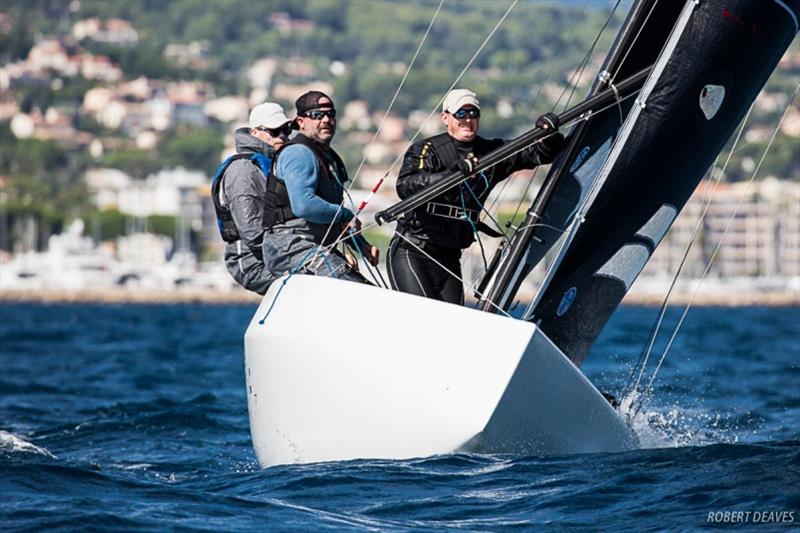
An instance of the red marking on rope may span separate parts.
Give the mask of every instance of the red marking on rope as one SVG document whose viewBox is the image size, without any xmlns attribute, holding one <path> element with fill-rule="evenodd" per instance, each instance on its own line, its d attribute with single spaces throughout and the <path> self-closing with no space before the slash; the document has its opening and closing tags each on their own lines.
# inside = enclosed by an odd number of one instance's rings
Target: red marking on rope
<svg viewBox="0 0 800 533">
<path fill-rule="evenodd" d="M 365 200 L 363 200 L 360 204 L 358 208 L 359 213 L 361 211 L 362 211 L 367 204 L 367 201 Z"/>
<path fill-rule="evenodd" d="M 375 193 L 379 189 L 385 179 L 381 178 L 380 179 L 372 189 L 372 193 Z"/>
</svg>

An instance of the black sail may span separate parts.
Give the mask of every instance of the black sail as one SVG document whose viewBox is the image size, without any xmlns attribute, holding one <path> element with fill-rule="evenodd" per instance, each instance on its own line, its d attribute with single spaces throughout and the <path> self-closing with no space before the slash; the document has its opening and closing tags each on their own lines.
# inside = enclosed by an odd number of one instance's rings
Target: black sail
<svg viewBox="0 0 800 533">
<path fill-rule="evenodd" d="M 601 166 L 607 158 L 618 131 L 634 102 L 634 98 L 621 98 L 618 102 L 603 111 L 577 123 L 569 132 L 567 144 L 561 155 L 552 166 L 538 194 L 498 265 L 497 272 L 489 272 L 482 284 L 487 285 L 491 276 L 494 280 L 482 301 L 482 309 L 493 313 L 498 307 L 508 311 L 522 282 L 568 228 L 579 205 L 584 201 Z M 654 64 L 683 6 L 678 1 L 640 0 L 629 11 L 589 94 L 590 97 L 610 88 L 640 71 Z"/>
<path fill-rule="evenodd" d="M 645 47 L 642 62 L 654 50 L 661 53 L 651 75 L 616 135 L 614 146 L 603 157 L 599 189 L 590 198 L 581 223 L 575 227 L 568 246 L 538 298 L 531 318 L 575 364 L 580 363 L 713 161 L 737 127 L 799 29 L 800 0 L 690 0 L 674 18 L 659 21 L 674 27 L 668 39 L 643 31 L 630 51 L 637 54 L 637 47 Z M 577 173 L 599 148 L 592 131 L 587 131 L 581 146 L 589 146 L 589 154 L 567 162 Z M 602 120 L 588 127 L 603 130 Z"/>
</svg>

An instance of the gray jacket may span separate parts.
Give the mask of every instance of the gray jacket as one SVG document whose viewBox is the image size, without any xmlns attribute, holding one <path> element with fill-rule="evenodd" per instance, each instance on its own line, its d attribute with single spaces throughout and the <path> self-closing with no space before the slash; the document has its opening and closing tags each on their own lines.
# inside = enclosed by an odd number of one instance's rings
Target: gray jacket
<svg viewBox="0 0 800 533">
<path fill-rule="evenodd" d="M 220 194 L 222 203 L 229 208 L 241 240 L 236 242 L 227 244 L 225 252 L 225 262 L 227 270 L 238 283 L 249 290 L 263 294 L 275 278 L 264 266 L 262 252 L 262 241 L 263 233 L 262 220 L 266 187 L 266 179 L 262 172 L 250 160 L 242 159 L 231 163 L 224 175 Z M 249 134 L 249 128 L 243 127 L 235 131 L 235 148 L 238 153 L 261 153 L 275 160 L 275 151 L 269 145 Z"/>
</svg>

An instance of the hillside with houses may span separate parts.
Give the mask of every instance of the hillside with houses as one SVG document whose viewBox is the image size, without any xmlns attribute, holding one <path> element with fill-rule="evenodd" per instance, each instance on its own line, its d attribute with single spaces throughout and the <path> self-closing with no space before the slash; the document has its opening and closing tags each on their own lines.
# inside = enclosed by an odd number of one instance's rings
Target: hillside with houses
<svg viewBox="0 0 800 533">
<path fill-rule="evenodd" d="M 265 100 L 281 102 L 292 117 L 295 98 L 313 87 L 333 94 L 341 115 L 335 144 L 356 180 L 353 197 L 357 203 L 381 176 L 389 176 L 371 209 L 384 207 L 397 200 L 392 187 L 398 161 L 412 137 L 440 132 L 436 104 L 465 66 L 470 64 L 459 84 L 478 91 L 485 109 L 481 132 L 487 136 L 513 137 L 528 128 L 539 112 L 562 109 L 586 93 L 625 12 L 611 13 L 609 3 L 540 2 L 521 5 L 469 64 L 507 7 L 494 2 L 445 5 L 411 69 L 409 64 L 439 4 L 434 2 L 356 2 L 336 1 L 210 2 L 88 1 L 57 2 L 10 0 L 0 7 L 0 249 L 4 288 L 62 287 L 71 276 L 54 276 L 48 269 L 54 252 L 63 257 L 94 257 L 85 269 L 110 286 L 148 287 L 158 291 L 193 285 L 227 291 L 233 287 L 219 264 L 222 250 L 209 197 L 209 181 L 219 161 L 233 152 L 232 131 L 245 122 L 250 107 Z M 800 102 L 791 98 L 800 81 L 800 43 L 794 42 L 756 103 L 743 135 L 727 166 L 715 194 L 701 243 L 690 255 L 692 273 L 699 274 L 713 254 L 715 277 L 741 279 L 764 278 L 788 280 L 781 290 L 800 291 Z M 644 282 L 664 277 L 681 255 L 703 202 L 697 194 L 645 273 Z M 543 172 L 530 184 L 530 172 L 514 176 L 498 202 L 500 219 L 513 223 L 521 220 L 520 201 L 534 196 Z M 759 161 L 788 105 L 766 159 Z M 724 231 L 731 234 L 717 251 L 716 240 Z M 477 272 L 482 264 L 476 251 L 472 261 Z M 386 232 L 371 237 L 386 243 Z M 756 184 L 747 185 L 757 169 Z M 403 79 L 403 90 L 392 98 Z"/>
</svg>

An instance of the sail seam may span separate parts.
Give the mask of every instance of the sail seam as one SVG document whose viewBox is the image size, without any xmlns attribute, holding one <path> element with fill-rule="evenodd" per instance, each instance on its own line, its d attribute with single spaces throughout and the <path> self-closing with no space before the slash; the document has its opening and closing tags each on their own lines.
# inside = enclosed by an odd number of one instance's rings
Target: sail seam
<svg viewBox="0 0 800 533">
<path fill-rule="evenodd" d="M 786 3 L 781 0 L 772 0 L 788 12 L 793 21 L 795 28 L 795 34 L 800 30 L 800 24 L 798 21 L 797 15 L 794 12 Z"/>
</svg>

